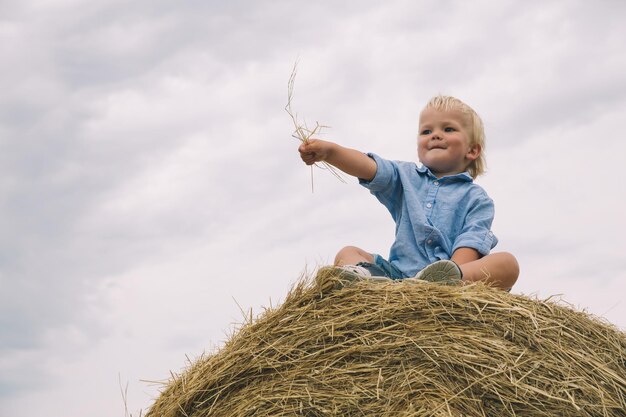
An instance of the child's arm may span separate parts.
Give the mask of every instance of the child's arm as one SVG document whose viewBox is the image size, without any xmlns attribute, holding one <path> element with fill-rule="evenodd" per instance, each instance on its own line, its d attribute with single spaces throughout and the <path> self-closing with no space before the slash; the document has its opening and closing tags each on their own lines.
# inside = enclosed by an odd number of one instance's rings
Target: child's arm
<svg viewBox="0 0 626 417">
<path fill-rule="evenodd" d="M 365 154 L 357 150 L 343 147 L 335 143 L 330 142 L 317 139 L 312 139 L 304 143 L 302 143 L 298 149 L 302 160 L 308 165 L 323 161 L 328 163 L 338 168 L 345 173 L 370 182 L 375 176 L 377 169 L 377 165 L 374 160 Z"/>
<path fill-rule="evenodd" d="M 451 260 L 459 265 L 474 261 L 480 259 L 481 257 L 480 253 L 475 249 L 467 247 L 462 247 L 457 249 L 456 249 L 452 255 Z"/>
</svg>

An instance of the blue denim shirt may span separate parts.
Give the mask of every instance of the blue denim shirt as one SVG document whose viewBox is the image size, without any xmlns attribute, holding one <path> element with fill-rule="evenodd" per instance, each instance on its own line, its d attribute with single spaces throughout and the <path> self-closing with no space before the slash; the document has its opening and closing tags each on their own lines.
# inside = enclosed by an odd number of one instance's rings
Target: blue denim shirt
<svg viewBox="0 0 626 417">
<path fill-rule="evenodd" d="M 396 224 L 395 240 L 390 250 L 389 261 L 408 277 L 413 276 L 420 270 L 432 262 L 443 259 L 450 259 L 455 250 L 462 247 L 472 248 L 486 256 L 497 243 L 497 239 L 490 230 L 494 216 L 494 204 L 482 187 L 476 184 L 467 172 L 437 179 L 426 166 L 418 166 L 413 162 L 393 161 L 386 160 L 374 154 L 367 154 L 377 162 L 377 173 L 371 181 L 359 180 L 380 202 L 386 206 Z"/>
</svg>

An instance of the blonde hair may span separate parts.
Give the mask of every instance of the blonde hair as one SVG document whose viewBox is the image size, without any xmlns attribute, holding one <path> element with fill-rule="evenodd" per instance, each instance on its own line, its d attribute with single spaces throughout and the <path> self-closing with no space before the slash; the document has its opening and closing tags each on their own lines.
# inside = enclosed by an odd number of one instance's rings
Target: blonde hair
<svg viewBox="0 0 626 417">
<path fill-rule="evenodd" d="M 468 116 L 468 120 L 470 125 L 470 146 L 480 146 L 480 153 L 478 158 L 470 163 L 467 169 L 473 179 L 484 173 L 486 169 L 485 148 L 485 139 L 484 126 L 482 120 L 472 108 L 462 101 L 452 96 L 447 96 L 439 95 L 430 99 L 424 109 L 431 108 L 440 111 L 446 111 L 457 110 Z"/>
</svg>

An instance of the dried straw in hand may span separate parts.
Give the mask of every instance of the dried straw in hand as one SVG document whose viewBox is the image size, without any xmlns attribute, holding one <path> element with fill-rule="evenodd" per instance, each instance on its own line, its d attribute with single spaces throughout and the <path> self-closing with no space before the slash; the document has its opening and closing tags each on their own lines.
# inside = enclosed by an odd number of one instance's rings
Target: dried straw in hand
<svg viewBox="0 0 626 417">
<path fill-rule="evenodd" d="M 273 416 L 626 416 L 626 335 L 609 324 L 560 304 L 507 293 L 479 284 L 455 287 L 404 282 L 377 283 L 357 282 L 344 287 L 336 268 L 321 269 L 313 282 L 301 281 L 290 293 L 282 305 L 243 325 L 219 351 L 200 358 L 171 380 L 148 412 L 147 417 Z"/>
<path fill-rule="evenodd" d="M 321 125 L 317 121 L 313 129 L 308 128 L 305 121 L 300 121 L 292 109 L 293 91 L 297 69 L 298 62 L 296 61 L 292 70 L 288 83 L 288 99 L 285 109 L 291 118 L 295 128 L 295 132 L 291 135 L 305 144 L 316 135 L 320 134 L 324 128 L 328 128 L 328 126 Z M 328 170 L 337 178 L 344 183 L 345 180 L 339 171 L 334 167 L 326 162 L 322 162 L 322 167 Z M 313 177 L 313 164 L 311 167 L 311 188 L 314 192 Z"/>
</svg>

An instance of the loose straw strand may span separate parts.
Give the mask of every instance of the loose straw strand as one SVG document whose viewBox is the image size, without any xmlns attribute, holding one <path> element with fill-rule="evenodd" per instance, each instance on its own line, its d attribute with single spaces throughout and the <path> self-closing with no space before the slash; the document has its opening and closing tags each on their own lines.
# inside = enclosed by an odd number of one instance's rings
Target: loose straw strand
<svg viewBox="0 0 626 417">
<path fill-rule="evenodd" d="M 296 60 L 293 67 L 288 83 L 288 91 L 287 102 L 285 109 L 292 121 L 295 129 L 292 137 L 297 139 L 306 144 L 314 135 L 321 134 L 322 130 L 330 126 L 321 125 L 317 120 L 313 129 L 309 129 L 305 121 L 301 122 L 298 119 L 297 113 L 293 111 L 292 106 L 293 94 L 295 79 L 297 72 L 298 60 Z M 323 161 L 321 167 L 317 164 L 311 165 L 311 189 L 314 193 L 313 167 L 314 165 L 327 170 L 342 182 L 346 182 L 340 172 L 333 166 Z"/>
</svg>

